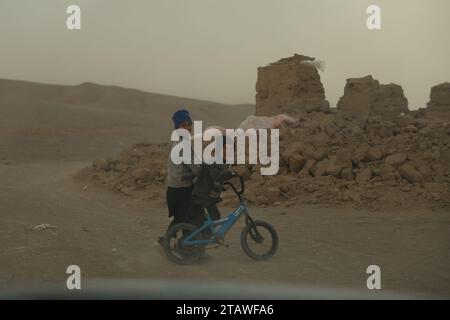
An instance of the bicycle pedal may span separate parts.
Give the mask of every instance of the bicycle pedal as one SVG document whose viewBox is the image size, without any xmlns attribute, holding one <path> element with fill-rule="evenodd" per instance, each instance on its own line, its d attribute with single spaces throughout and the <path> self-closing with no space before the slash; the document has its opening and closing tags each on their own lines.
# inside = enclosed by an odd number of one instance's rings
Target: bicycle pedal
<svg viewBox="0 0 450 320">
<path fill-rule="evenodd" d="M 217 244 L 216 245 L 207 247 L 205 247 L 206 250 L 215 249 L 219 248 L 223 245 Z"/>
<path fill-rule="evenodd" d="M 222 246 L 224 246 L 228 248 L 230 247 L 230 245 L 226 243 L 222 240 L 221 239 L 217 239 L 217 243 L 221 245 Z"/>
</svg>

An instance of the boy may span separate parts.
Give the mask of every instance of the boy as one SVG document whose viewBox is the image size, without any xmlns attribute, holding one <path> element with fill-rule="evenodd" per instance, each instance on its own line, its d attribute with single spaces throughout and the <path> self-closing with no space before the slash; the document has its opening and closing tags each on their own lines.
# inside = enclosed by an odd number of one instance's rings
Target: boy
<svg viewBox="0 0 450 320">
<path fill-rule="evenodd" d="M 234 172 L 227 169 L 226 164 L 217 164 L 219 163 L 207 164 L 201 164 L 201 171 L 197 181 L 194 185 L 192 197 L 188 212 L 188 222 L 200 228 L 204 221 L 205 208 L 213 221 L 220 219 L 220 212 L 216 204 L 221 201 L 220 195 L 223 190 L 224 182 L 237 175 Z M 223 142 L 222 155 L 225 163 L 226 155 L 226 146 L 227 140 L 224 135 Z"/>
<path fill-rule="evenodd" d="M 167 230 L 176 224 L 186 221 L 187 208 L 188 208 L 191 200 L 193 185 L 193 179 L 200 174 L 200 166 L 193 164 L 174 164 L 169 153 L 168 165 L 166 201 L 169 213 L 169 218 L 173 216 L 173 218 Z M 182 109 L 175 112 L 172 117 L 175 129 L 184 129 L 192 133 L 192 120 L 188 111 L 184 109 Z M 162 243 L 164 237 L 159 237 L 158 241 Z M 174 142 L 175 144 L 179 142 Z"/>
</svg>

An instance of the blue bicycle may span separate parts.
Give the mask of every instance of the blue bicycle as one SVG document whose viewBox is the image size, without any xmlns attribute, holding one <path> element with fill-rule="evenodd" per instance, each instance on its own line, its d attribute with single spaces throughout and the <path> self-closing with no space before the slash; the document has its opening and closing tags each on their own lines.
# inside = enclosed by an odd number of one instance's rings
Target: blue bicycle
<svg viewBox="0 0 450 320">
<path fill-rule="evenodd" d="M 252 219 L 249 214 L 247 205 L 243 195 L 244 191 L 244 182 L 242 177 L 239 177 L 241 186 L 239 191 L 231 182 L 224 183 L 230 186 L 237 196 L 239 200 L 239 204 L 237 208 L 225 218 L 213 221 L 207 212 L 205 222 L 200 228 L 188 223 L 179 223 L 168 230 L 165 236 L 163 245 L 165 252 L 169 259 L 178 264 L 190 264 L 196 261 L 208 245 L 214 245 L 216 248 L 223 245 L 228 246 L 224 241 L 225 234 L 230 230 L 241 216 L 245 214 L 245 226 L 241 234 L 241 245 L 245 253 L 251 258 L 255 260 L 266 260 L 272 257 L 276 253 L 278 246 L 278 236 L 274 228 L 267 222 Z M 205 232 L 211 235 L 204 238 Z"/>
</svg>

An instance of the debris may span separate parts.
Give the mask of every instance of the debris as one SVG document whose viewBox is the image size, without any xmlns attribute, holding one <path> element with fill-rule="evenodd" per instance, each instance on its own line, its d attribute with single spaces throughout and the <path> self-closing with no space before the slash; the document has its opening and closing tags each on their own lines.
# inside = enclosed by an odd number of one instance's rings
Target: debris
<svg viewBox="0 0 450 320">
<path fill-rule="evenodd" d="M 31 230 L 38 231 L 50 229 L 58 229 L 58 227 L 53 225 L 47 224 L 49 223 L 45 223 L 43 224 L 37 225 L 31 228 L 33 229 Z"/>
</svg>

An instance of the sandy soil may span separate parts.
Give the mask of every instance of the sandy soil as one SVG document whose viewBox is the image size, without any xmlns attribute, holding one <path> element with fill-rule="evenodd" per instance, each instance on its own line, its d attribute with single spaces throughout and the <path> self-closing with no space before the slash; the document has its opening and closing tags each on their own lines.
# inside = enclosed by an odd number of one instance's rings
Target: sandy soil
<svg viewBox="0 0 450 320">
<path fill-rule="evenodd" d="M 243 225 L 241 221 L 226 237 L 231 247 L 210 250 L 210 257 L 192 266 L 177 266 L 168 261 L 154 241 L 167 225 L 166 208 L 160 203 L 141 202 L 117 196 L 81 183 L 74 182 L 71 175 L 88 163 L 82 162 L 43 162 L 38 163 L 0 166 L 0 174 L 3 178 L 0 193 L 2 208 L 0 235 L 0 287 L 29 283 L 41 284 L 54 283 L 65 285 L 65 268 L 72 263 L 82 267 L 83 279 L 104 278 L 143 278 L 224 279 L 268 283 L 283 283 L 365 289 L 366 275 L 365 270 L 368 265 L 377 264 L 382 268 L 382 289 L 397 292 L 450 296 L 450 247 L 449 243 L 450 219 L 448 212 L 402 211 L 391 210 L 376 213 L 316 206 L 283 208 L 267 208 L 254 210 L 252 216 L 272 222 L 280 236 L 280 251 L 271 261 L 255 262 L 246 257 L 239 245 L 239 234 Z M 46 222 L 59 228 L 40 231 L 30 231 L 30 227 Z"/>
</svg>

